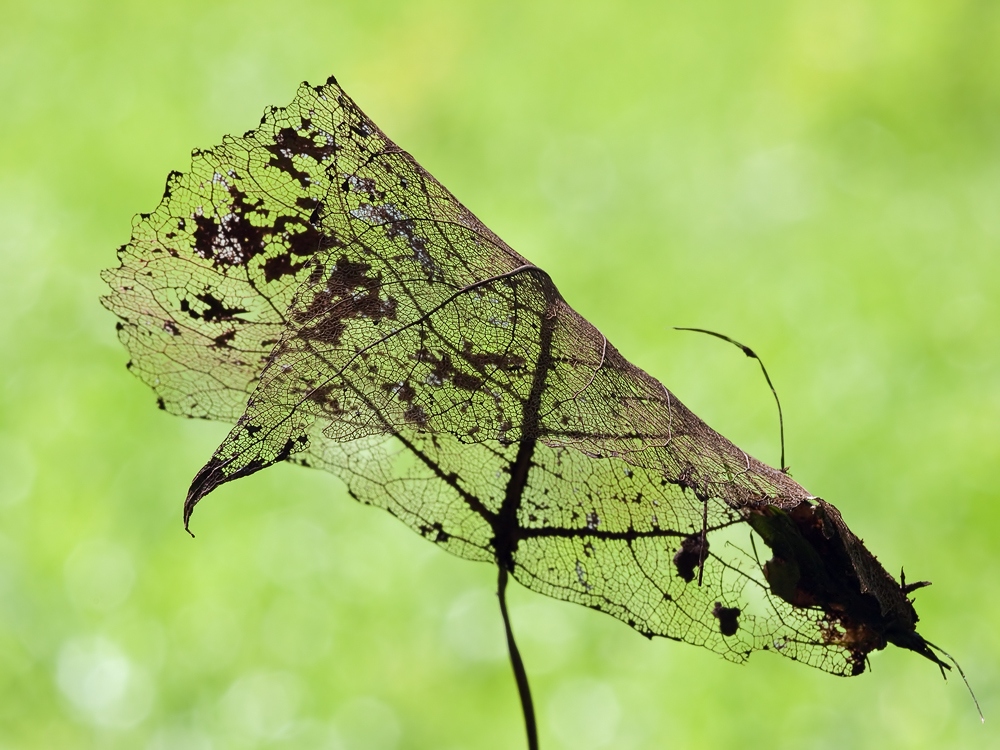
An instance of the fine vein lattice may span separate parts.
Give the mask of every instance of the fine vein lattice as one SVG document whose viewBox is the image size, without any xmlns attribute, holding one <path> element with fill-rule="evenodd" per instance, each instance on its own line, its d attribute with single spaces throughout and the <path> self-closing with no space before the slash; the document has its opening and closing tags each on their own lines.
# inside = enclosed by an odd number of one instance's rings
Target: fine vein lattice
<svg viewBox="0 0 1000 750">
<path fill-rule="evenodd" d="M 287 459 L 338 474 L 356 499 L 388 510 L 430 540 L 461 557 L 493 563 L 531 590 L 605 611 L 640 631 L 704 646 L 736 662 L 765 648 L 838 674 L 859 674 L 869 653 L 892 642 L 940 662 L 916 631 L 909 586 L 895 582 L 847 527 L 834 507 L 811 495 L 785 474 L 750 457 L 706 425 L 656 380 L 632 364 L 563 300 L 549 275 L 513 251 L 370 121 L 332 79 L 318 87 L 303 85 L 291 105 L 267 111 L 259 128 L 194 155 L 189 172 L 170 174 L 163 201 L 152 214 L 139 216 L 116 269 L 104 273 L 132 370 L 157 392 L 161 408 L 176 414 L 227 421 L 235 426 L 193 482 L 184 515 L 217 486 Z"/>
</svg>

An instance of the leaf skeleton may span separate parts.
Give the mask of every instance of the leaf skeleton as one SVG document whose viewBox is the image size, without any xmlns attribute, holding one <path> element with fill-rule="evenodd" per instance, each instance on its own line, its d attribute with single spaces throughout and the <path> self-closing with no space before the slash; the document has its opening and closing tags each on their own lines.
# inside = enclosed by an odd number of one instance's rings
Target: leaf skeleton
<svg viewBox="0 0 1000 750">
<path fill-rule="evenodd" d="M 512 634 L 504 593 L 510 576 L 532 591 L 606 612 L 647 636 L 661 636 L 702 646 L 738 663 L 757 650 L 770 650 L 841 676 L 862 673 L 869 653 L 894 643 L 949 669 L 916 629 L 917 616 L 908 594 L 921 585 L 895 581 L 846 525 L 836 508 L 717 434 L 653 377 L 627 361 L 599 331 L 565 302 L 548 274 L 512 250 L 370 120 L 332 78 L 320 86 L 302 85 L 289 107 L 268 109 L 259 127 L 209 150 L 194 150 L 188 173 L 171 172 L 159 207 L 135 219 L 131 241 L 119 249 L 120 266 L 102 274 L 111 291 L 102 302 L 119 317 L 119 337 L 131 355 L 130 370 L 157 393 L 159 406 L 170 413 L 227 422 L 234 427 L 192 482 L 184 507 L 185 528 L 197 503 L 220 485 L 286 460 L 339 475 L 355 499 L 387 510 L 426 538 L 461 557 L 497 565 L 499 600 L 531 748 L 538 743 L 528 679 Z M 771 555 L 762 565 L 731 543 L 746 528 Z"/>
</svg>

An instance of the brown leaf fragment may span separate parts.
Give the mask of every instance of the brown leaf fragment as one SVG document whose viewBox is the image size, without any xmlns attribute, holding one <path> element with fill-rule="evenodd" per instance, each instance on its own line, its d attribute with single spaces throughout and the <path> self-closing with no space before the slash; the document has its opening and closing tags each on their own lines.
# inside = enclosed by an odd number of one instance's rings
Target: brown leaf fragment
<svg viewBox="0 0 1000 750">
<path fill-rule="evenodd" d="M 695 570 L 701 566 L 708 551 L 709 544 L 707 539 L 703 539 L 700 532 L 683 538 L 679 548 L 673 558 L 673 562 L 676 569 L 676 574 L 688 583 L 695 579 Z"/>
<path fill-rule="evenodd" d="M 738 618 L 741 612 L 739 608 L 722 606 L 721 602 L 715 602 L 712 614 L 718 621 L 720 633 L 724 636 L 731 636 L 735 635 L 738 629 Z"/>
</svg>

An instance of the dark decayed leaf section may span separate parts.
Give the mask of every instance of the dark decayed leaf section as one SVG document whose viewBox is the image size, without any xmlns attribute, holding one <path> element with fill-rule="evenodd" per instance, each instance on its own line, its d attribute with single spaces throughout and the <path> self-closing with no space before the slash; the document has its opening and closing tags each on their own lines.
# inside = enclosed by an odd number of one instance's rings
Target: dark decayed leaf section
<svg viewBox="0 0 1000 750">
<path fill-rule="evenodd" d="M 236 424 L 192 484 L 184 515 L 218 485 L 287 459 L 339 475 L 357 500 L 384 508 L 430 540 L 461 557 L 495 563 L 531 590 L 607 612 L 641 632 L 704 646 L 736 662 L 764 648 L 837 674 L 859 674 L 869 653 L 892 642 L 938 661 L 915 629 L 917 618 L 907 594 L 848 529 L 835 509 L 713 431 L 653 378 L 627 361 L 598 330 L 566 304 L 548 275 L 509 248 L 408 155 L 389 140 L 331 79 L 322 86 L 302 86 L 291 106 L 268 110 L 259 128 L 194 155 L 189 172 L 170 174 L 163 201 L 153 213 L 137 216 L 131 241 L 120 249 L 120 267 L 104 273 L 112 292 L 103 301 L 116 315 L 133 372 L 156 391 L 161 407 L 173 413 Z"/>
</svg>

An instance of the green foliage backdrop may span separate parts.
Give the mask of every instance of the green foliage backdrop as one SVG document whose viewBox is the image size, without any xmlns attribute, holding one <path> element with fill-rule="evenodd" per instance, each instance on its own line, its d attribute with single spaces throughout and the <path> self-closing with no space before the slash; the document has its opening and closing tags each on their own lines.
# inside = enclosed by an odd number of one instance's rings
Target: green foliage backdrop
<svg viewBox="0 0 1000 750">
<path fill-rule="evenodd" d="M 770 397 L 754 364 L 718 341 L 670 331 L 673 324 L 716 328 L 749 344 L 764 356 L 785 403 L 790 461 L 795 479 L 835 504 L 888 568 L 935 584 L 916 595 L 922 633 L 960 658 L 991 722 L 981 727 L 963 687 L 911 652 L 876 653 L 863 677 L 842 680 L 765 653 L 739 668 L 695 647 L 644 638 L 606 616 L 514 589 L 511 612 L 534 685 L 545 748 L 769 747 L 997 747 L 1000 622 L 1000 347 L 1000 6 L 986 2 L 736 2 L 319 2 L 2 2 L 0 12 L 0 748 L 145 748 L 152 750 L 247 748 L 517 748 L 523 735 L 488 566 L 452 559 L 383 513 L 353 504 L 333 477 L 285 465 L 222 489 L 198 510 L 193 541 L 180 528 L 181 503 L 189 481 L 227 431 L 227 426 L 168 417 L 126 369 L 97 275 L 129 235 L 131 216 L 157 205 L 168 170 L 187 168 L 189 150 L 255 126 L 265 106 L 290 102 L 300 79 L 318 82 L 333 73 L 373 119 L 517 250 L 550 272 L 568 301 L 717 429 L 765 461 L 777 462 L 777 428 Z"/>
</svg>

